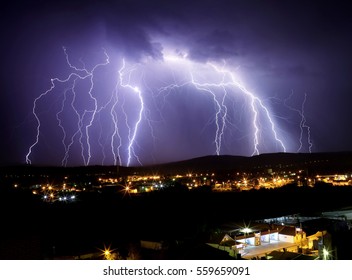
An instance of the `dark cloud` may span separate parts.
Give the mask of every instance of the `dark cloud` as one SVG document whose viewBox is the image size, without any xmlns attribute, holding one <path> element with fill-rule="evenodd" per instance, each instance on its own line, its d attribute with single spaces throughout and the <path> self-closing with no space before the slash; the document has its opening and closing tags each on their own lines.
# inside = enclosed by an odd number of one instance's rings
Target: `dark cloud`
<svg viewBox="0 0 352 280">
<path fill-rule="evenodd" d="M 190 58 L 196 60 L 205 61 L 210 60 L 214 60 L 231 58 L 235 58 L 238 54 L 238 50 L 237 41 L 235 37 L 232 33 L 227 30 L 214 30 L 210 32 L 199 38 L 194 38 L 194 42 L 190 44 L 189 49 Z"/>
</svg>

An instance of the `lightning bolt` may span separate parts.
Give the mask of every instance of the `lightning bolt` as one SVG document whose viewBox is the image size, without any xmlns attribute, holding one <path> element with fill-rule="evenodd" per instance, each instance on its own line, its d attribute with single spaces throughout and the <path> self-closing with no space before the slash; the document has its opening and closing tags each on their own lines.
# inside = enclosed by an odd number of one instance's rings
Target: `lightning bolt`
<svg viewBox="0 0 352 280">
<path fill-rule="evenodd" d="M 302 103 L 301 108 L 300 110 L 289 105 L 288 102 L 292 97 L 294 93 L 291 90 L 291 93 L 289 97 L 284 100 L 284 105 L 289 109 L 293 111 L 298 113 L 300 117 L 301 118 L 299 128 L 300 126 L 300 133 L 299 142 L 300 144 L 298 150 L 297 148 L 297 152 L 301 152 L 301 151 L 303 147 L 303 141 L 304 133 L 305 129 L 307 133 L 307 140 L 308 150 L 310 154 L 312 151 L 313 144 L 311 138 L 311 129 L 309 125 L 307 125 L 307 121 L 305 115 L 305 105 L 307 98 L 307 93 L 304 94 L 303 102 Z"/>
<path fill-rule="evenodd" d="M 249 98 L 253 114 L 252 115 L 252 124 L 254 132 L 254 149 L 252 155 L 259 154 L 259 132 L 260 130 L 258 122 L 259 109 L 261 109 L 265 115 L 270 124 L 271 129 L 273 136 L 275 140 L 281 147 L 284 152 L 286 152 L 286 148 L 282 140 L 278 136 L 273 118 L 271 116 L 268 108 L 266 107 L 261 99 L 248 90 L 247 90 L 245 86 L 238 81 L 236 79 L 234 75 L 231 71 L 225 69 L 221 69 L 216 66 L 212 64 L 210 65 L 218 72 L 229 76 L 229 82 L 222 82 L 223 86 L 227 86 L 226 85 L 237 88 Z"/>
<path fill-rule="evenodd" d="M 71 87 L 64 91 L 64 97 L 62 101 L 61 108 L 56 115 L 56 118 L 58 122 L 58 124 L 62 131 L 63 135 L 62 139 L 62 143 L 64 147 L 65 153 L 64 159 L 62 161 L 62 165 L 64 165 L 64 167 L 67 163 L 67 160 L 69 151 L 69 147 L 66 143 L 67 134 L 65 129 L 61 117 L 60 119 L 60 115 L 64 112 L 65 104 L 67 100 L 67 94 L 70 89 L 72 91 L 74 86 Z"/>
<path fill-rule="evenodd" d="M 260 154 L 259 146 L 260 144 L 260 133 L 259 116 L 260 110 L 265 116 L 270 125 L 270 128 L 275 141 L 279 144 L 283 152 L 286 152 L 286 148 L 282 140 L 279 138 L 274 121 L 270 114 L 269 109 L 266 107 L 261 99 L 252 93 L 242 84 L 236 80 L 234 73 L 228 70 L 223 67 L 221 68 L 212 63 L 206 63 L 214 73 L 220 74 L 221 78 L 220 81 L 212 83 L 206 82 L 200 82 L 196 80 L 192 71 L 190 71 L 190 81 L 179 84 L 171 84 L 160 89 L 158 92 L 169 91 L 191 84 L 198 90 L 209 93 L 213 99 L 215 107 L 215 125 L 216 127 L 214 139 L 216 155 L 220 155 L 222 146 L 222 141 L 228 121 L 228 108 L 224 101 L 228 95 L 228 89 L 238 88 L 245 96 L 249 98 L 252 114 L 253 138 L 253 151 L 251 155 Z M 222 97 L 218 95 L 221 95 L 216 91 L 220 88 L 223 93 Z M 180 58 L 171 57 L 171 60 L 180 59 Z"/>
<path fill-rule="evenodd" d="M 131 76 L 135 69 L 133 68 L 126 71 L 126 66 L 125 59 L 123 59 L 122 66 L 119 71 L 119 79 L 121 87 L 127 89 L 132 90 L 132 92 L 137 94 L 139 101 L 140 110 L 139 108 L 137 121 L 135 123 L 132 129 L 128 123 L 128 118 L 126 112 L 124 112 L 126 119 L 126 125 L 128 128 L 128 138 L 129 142 L 127 148 L 128 153 L 127 166 L 130 166 L 132 155 L 136 158 L 140 165 L 142 164 L 138 156 L 135 152 L 134 147 L 139 127 L 141 123 L 144 112 L 144 102 L 142 92 L 138 86 L 134 86 L 130 84 Z M 125 76 L 127 77 L 125 82 Z"/>
<path fill-rule="evenodd" d="M 110 143 L 111 145 L 111 149 L 113 156 L 114 161 L 114 165 L 117 165 L 117 157 L 119 160 L 119 165 L 122 165 L 120 152 L 120 149 L 122 141 L 119 131 L 118 124 L 118 117 L 116 112 L 116 108 L 118 103 L 118 82 L 115 87 L 114 94 L 113 93 L 114 99 L 113 105 L 111 108 L 110 113 L 114 128 Z M 115 138 L 118 137 L 119 143 L 115 153 Z"/>
<path fill-rule="evenodd" d="M 30 158 L 33 150 L 39 142 L 40 135 L 41 131 L 41 121 L 37 112 L 38 103 L 47 96 L 52 93 L 56 87 L 56 83 L 63 84 L 69 83 L 70 80 L 73 79 L 73 87 L 71 87 L 72 92 L 75 93 L 75 86 L 77 79 L 84 80 L 88 79 L 90 83 L 90 87 L 88 91 L 89 96 L 93 100 L 94 104 L 94 110 L 85 110 L 81 116 L 71 103 L 72 107 L 76 113 L 79 117 L 79 123 L 81 124 L 79 127 L 79 131 L 81 134 L 80 140 L 83 160 L 85 165 L 88 165 L 91 157 L 91 149 L 89 139 L 89 130 L 94 120 L 97 109 L 97 99 L 93 96 L 92 91 L 94 87 L 94 73 L 98 67 L 105 66 L 110 63 L 109 57 L 104 49 L 105 62 L 97 64 L 93 67 L 91 71 L 87 69 L 82 61 L 83 68 L 79 68 L 74 65 L 70 62 L 66 47 L 62 47 L 64 52 L 68 66 L 75 71 L 70 73 L 66 79 L 52 78 L 51 81 L 51 87 L 46 91 L 41 94 L 34 100 L 32 110 L 32 114 L 34 115 L 36 122 L 36 131 L 35 140 L 33 144 L 29 147 L 28 152 L 26 156 L 26 163 L 31 164 L 32 162 Z M 85 133 L 86 139 L 85 143 L 87 146 L 87 156 L 84 155 L 84 146 L 82 133 L 83 123 L 83 118 L 87 113 L 91 113 L 91 116 L 88 120 L 88 125 L 85 126 Z M 71 145 L 66 146 L 64 143 L 65 149 L 65 156 L 63 160 L 63 164 L 67 161 L 69 148 Z M 56 115 L 58 119 L 62 112 L 63 108 L 61 106 L 61 110 Z M 61 121 L 59 119 L 59 125 L 62 129 Z M 64 131 L 64 136 L 64 140 L 66 137 L 66 132 Z M 66 93 L 64 93 L 64 101 L 66 97 Z M 77 131 L 73 137 L 79 132 Z"/>
<path fill-rule="evenodd" d="M 165 79 L 155 79 L 164 86 L 158 87 L 147 84 L 152 67 L 141 63 L 131 65 L 123 58 L 114 71 L 114 83 L 103 92 L 98 86 L 103 83 L 99 80 L 99 69 L 105 69 L 113 66 L 107 53 L 103 48 L 103 61 L 88 67 L 82 59 L 79 60 L 79 66 L 71 62 L 67 49 L 63 49 L 69 72 L 66 78 L 51 78 L 51 87 L 34 99 L 32 109 L 35 122 L 35 139 L 29 148 L 25 158 L 27 163 L 31 164 L 34 151 L 39 145 L 44 137 L 42 124 L 44 120 L 41 110 L 49 96 L 56 95 L 59 104 L 54 114 L 61 136 L 60 140 L 64 151 L 61 163 L 64 167 L 68 164 L 74 150 L 78 146 L 79 155 L 84 165 L 90 165 L 94 157 L 101 156 L 101 163 L 110 162 L 111 158 L 114 165 L 129 165 L 136 163 L 143 165 L 139 152 L 142 148 L 138 143 L 141 138 L 141 129 L 148 128 L 151 139 L 154 144 L 158 139 L 158 123 L 166 122 L 164 117 L 167 112 L 166 105 L 170 96 L 183 88 L 192 88 L 192 94 L 201 94 L 210 98 L 213 106 L 213 113 L 205 127 L 212 125 L 213 130 L 212 145 L 214 149 L 214 154 L 219 155 L 224 152 L 225 139 L 229 127 L 235 127 L 234 118 L 230 113 L 236 114 L 235 105 L 228 102 L 236 96 L 240 96 L 244 99 L 249 110 L 252 155 L 260 154 L 264 146 L 264 135 L 270 135 L 270 141 L 274 142 L 278 150 L 286 152 L 286 148 L 283 141 L 279 138 L 275 122 L 268 108 L 260 98 L 250 91 L 236 79 L 235 73 L 226 68 L 226 64 L 219 66 L 214 63 L 199 64 L 190 60 L 186 56 L 178 57 L 165 56 L 162 67 L 171 67 L 172 83 Z M 311 149 L 310 128 L 306 123 L 304 112 L 305 98 L 301 110 L 297 110 L 301 116 L 301 128 L 307 129 L 309 140 L 309 149 Z M 180 68 L 177 74 L 172 71 L 175 66 Z M 101 154 L 97 155 L 96 144 L 100 148 Z M 82 98 L 88 104 L 81 104 Z"/>
</svg>

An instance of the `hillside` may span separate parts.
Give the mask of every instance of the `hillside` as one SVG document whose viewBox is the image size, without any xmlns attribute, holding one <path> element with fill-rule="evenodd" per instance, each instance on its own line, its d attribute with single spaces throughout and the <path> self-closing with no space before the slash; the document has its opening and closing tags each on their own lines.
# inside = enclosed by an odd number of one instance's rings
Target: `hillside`
<svg viewBox="0 0 352 280">
<path fill-rule="evenodd" d="M 348 172 L 352 170 L 352 152 L 335 152 L 331 153 L 281 153 L 263 154 L 250 157 L 224 155 L 220 156 L 206 156 L 182 161 L 142 167 L 119 168 L 122 174 L 143 173 L 154 173 L 169 174 L 193 172 L 214 172 L 218 173 L 235 172 L 245 172 L 266 171 L 269 169 L 288 169 L 286 170 L 303 169 L 308 170 L 314 173 L 339 172 Z"/>
<path fill-rule="evenodd" d="M 24 165 L 16 166 L 6 166 L 0 167 L 0 175 L 11 174 L 49 174 L 57 176 L 76 174 L 87 174 L 91 175 L 104 174 L 109 174 L 116 176 L 117 171 L 121 177 L 134 174 L 163 174 L 168 175 L 180 173 L 184 174 L 189 172 L 196 173 L 202 173 L 213 172 L 217 173 L 240 172 L 266 172 L 270 169 L 275 170 L 294 170 L 301 169 L 306 170 L 312 174 L 327 173 L 348 172 L 352 172 L 352 152 L 332 152 L 330 153 L 279 153 L 263 154 L 249 157 L 225 155 L 218 156 L 214 155 L 201 157 L 182 161 L 138 167 L 108 166 L 63 167 L 47 166 Z"/>
</svg>

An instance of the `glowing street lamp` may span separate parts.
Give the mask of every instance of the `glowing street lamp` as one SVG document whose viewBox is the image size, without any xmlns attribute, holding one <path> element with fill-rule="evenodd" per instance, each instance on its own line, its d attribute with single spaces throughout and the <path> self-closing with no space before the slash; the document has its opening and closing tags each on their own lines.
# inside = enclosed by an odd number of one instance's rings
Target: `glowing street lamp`
<svg viewBox="0 0 352 280">
<path fill-rule="evenodd" d="M 112 252 L 108 249 L 105 249 L 104 251 L 104 255 L 105 259 L 110 259 L 111 253 Z"/>
<path fill-rule="evenodd" d="M 103 256 L 105 260 L 112 260 L 116 259 L 114 257 L 113 250 L 110 249 L 110 245 L 109 247 L 106 247 L 104 244 L 104 249 L 100 251 L 102 251 L 102 256 Z"/>
<path fill-rule="evenodd" d="M 243 234 L 244 233 L 249 233 L 253 231 L 249 228 L 247 227 L 246 227 L 242 229 Z"/>
<path fill-rule="evenodd" d="M 323 251 L 323 259 L 325 260 L 329 259 L 329 252 L 324 246 Z"/>
</svg>

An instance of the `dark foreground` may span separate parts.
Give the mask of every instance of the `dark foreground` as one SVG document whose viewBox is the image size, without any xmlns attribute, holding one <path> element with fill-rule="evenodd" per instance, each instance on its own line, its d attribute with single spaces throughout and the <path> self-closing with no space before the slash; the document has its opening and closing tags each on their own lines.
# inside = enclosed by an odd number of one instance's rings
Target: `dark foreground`
<svg viewBox="0 0 352 280">
<path fill-rule="evenodd" d="M 352 187 L 332 187 L 328 185 L 320 185 L 313 188 L 290 185 L 279 189 L 215 193 L 206 188 L 190 191 L 182 187 L 160 192 L 146 193 L 142 195 L 132 195 L 117 193 L 80 193 L 75 203 L 46 203 L 39 200 L 29 192 L 4 188 L 0 190 L 1 194 L 1 224 L 0 259 L 63 259 L 99 251 L 108 246 L 117 250 L 121 258 L 139 258 L 188 259 L 199 258 L 195 251 L 201 253 L 202 247 L 212 233 L 224 222 L 250 222 L 251 220 L 299 213 L 309 215 L 318 215 L 322 212 L 352 206 Z M 334 237 L 339 259 L 351 259 L 352 235 L 351 230 L 335 232 Z M 162 241 L 168 244 L 168 250 L 152 256 L 138 249 L 141 240 Z M 214 259 L 219 257 L 214 255 Z"/>
</svg>

